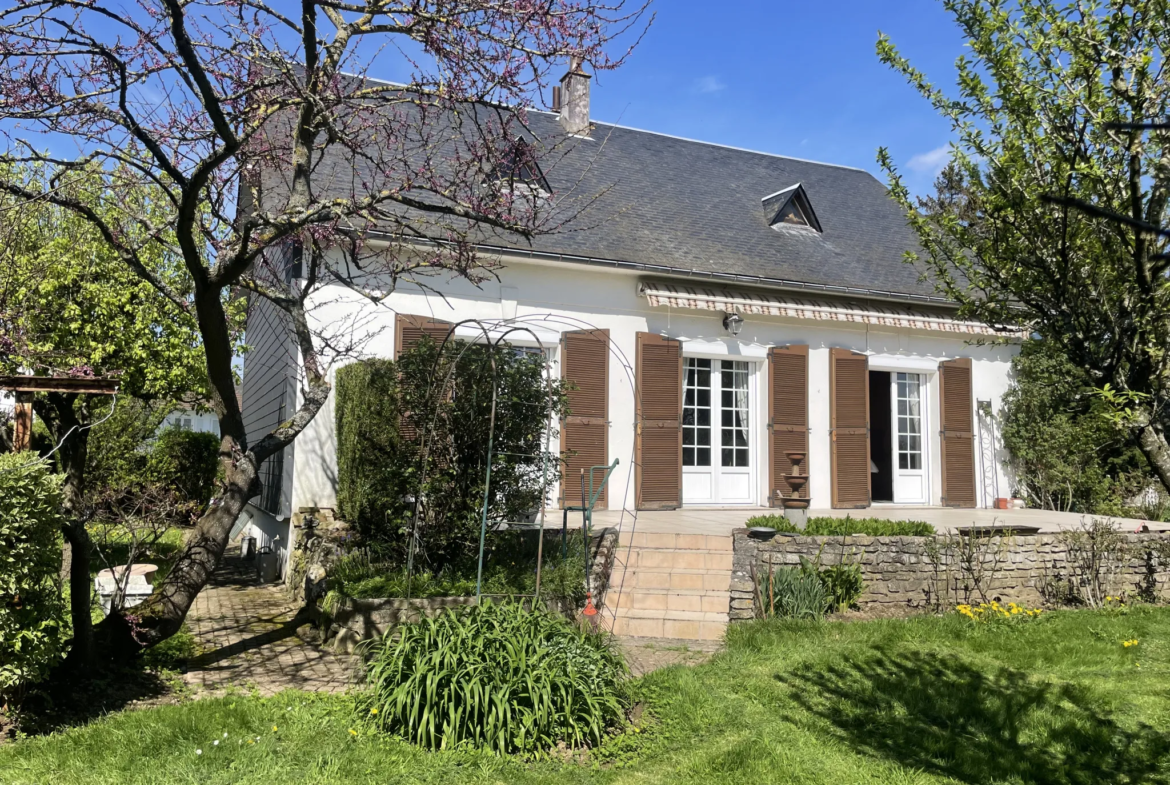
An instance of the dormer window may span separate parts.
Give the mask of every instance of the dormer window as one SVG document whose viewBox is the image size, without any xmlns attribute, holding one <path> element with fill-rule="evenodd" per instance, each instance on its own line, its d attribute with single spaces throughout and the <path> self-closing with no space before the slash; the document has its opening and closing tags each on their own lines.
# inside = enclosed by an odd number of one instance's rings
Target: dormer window
<svg viewBox="0 0 1170 785">
<path fill-rule="evenodd" d="M 763 198 L 762 204 L 768 225 L 776 229 L 787 227 L 804 227 L 820 233 L 822 228 L 813 210 L 807 194 L 800 183 Z"/>
<path fill-rule="evenodd" d="M 517 193 L 536 195 L 546 195 L 551 191 L 537 161 L 535 153 L 530 145 L 524 139 L 517 139 L 508 152 L 503 155 L 493 174 L 493 179 L 500 185 Z"/>
</svg>

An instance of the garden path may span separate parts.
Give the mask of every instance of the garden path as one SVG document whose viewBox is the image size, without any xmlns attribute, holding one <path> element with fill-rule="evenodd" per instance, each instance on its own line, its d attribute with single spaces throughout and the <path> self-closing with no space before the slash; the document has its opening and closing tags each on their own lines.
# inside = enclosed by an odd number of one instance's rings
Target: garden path
<svg viewBox="0 0 1170 785">
<path fill-rule="evenodd" d="M 312 630 L 308 620 L 297 616 L 299 605 L 289 600 L 279 587 L 259 585 L 253 568 L 238 557 L 226 557 L 223 564 L 197 598 L 187 617 L 187 625 L 196 638 L 200 653 L 188 663 L 185 681 L 198 692 L 221 692 L 230 688 L 255 689 L 262 694 L 270 695 L 285 689 L 341 693 L 355 683 L 357 659 L 352 656 L 334 653 L 305 639 Z"/>
</svg>

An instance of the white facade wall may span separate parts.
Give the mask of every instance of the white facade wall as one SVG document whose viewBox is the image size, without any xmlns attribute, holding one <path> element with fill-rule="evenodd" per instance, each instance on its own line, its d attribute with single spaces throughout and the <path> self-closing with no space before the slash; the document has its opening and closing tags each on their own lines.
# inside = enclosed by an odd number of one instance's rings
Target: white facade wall
<svg viewBox="0 0 1170 785">
<path fill-rule="evenodd" d="M 198 433 L 209 433 L 219 436 L 219 424 L 217 416 L 212 412 L 205 412 L 201 413 L 188 410 L 177 410 L 167 415 L 159 428 L 159 432 L 168 428 L 176 427 Z"/>
<path fill-rule="evenodd" d="M 975 399 L 989 400 L 996 415 L 1009 385 L 1010 362 L 1016 347 L 970 345 L 964 335 L 750 315 L 740 335 L 733 339 L 722 326 L 722 312 L 651 308 L 636 292 L 639 274 L 609 268 L 508 259 L 498 278 L 479 287 L 462 280 L 428 280 L 444 297 L 403 285 L 379 307 L 340 286 L 323 290 L 310 305 L 312 322 L 321 330 L 342 322 L 354 323 L 353 314 L 362 311 L 363 357 L 393 356 L 395 313 L 422 315 L 455 322 L 470 318 L 533 327 L 547 345 L 555 345 L 562 330 L 608 328 L 612 344 L 609 374 L 609 454 L 622 462 L 610 484 L 610 509 L 633 505 L 634 387 L 635 340 L 637 331 L 658 333 L 683 341 L 683 355 L 753 361 L 752 394 L 761 403 L 753 427 L 756 505 L 767 505 L 766 357 L 769 346 L 789 344 L 809 344 L 810 489 L 813 508 L 831 506 L 829 374 L 829 349 L 837 347 L 868 353 L 872 370 L 902 370 L 925 374 L 927 382 L 927 421 L 930 505 L 942 502 L 937 369 L 939 361 L 971 356 Z M 335 507 L 337 463 L 333 396 L 296 443 L 291 510 L 307 507 Z M 997 433 L 985 426 L 982 450 L 976 433 L 976 486 L 982 507 L 991 507 L 996 494 L 1006 496 L 1012 490 Z M 472 338 L 473 328 L 458 332 Z M 331 372 L 347 360 L 338 360 Z"/>
</svg>

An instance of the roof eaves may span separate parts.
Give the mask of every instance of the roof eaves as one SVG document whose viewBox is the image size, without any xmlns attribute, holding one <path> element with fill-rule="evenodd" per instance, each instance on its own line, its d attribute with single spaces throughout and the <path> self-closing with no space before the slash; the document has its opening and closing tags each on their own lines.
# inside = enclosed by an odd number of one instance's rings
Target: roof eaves
<svg viewBox="0 0 1170 785">
<path fill-rule="evenodd" d="M 958 307 L 954 302 L 942 297 L 864 288 L 815 283 L 735 273 L 721 273 L 689 268 L 683 268 L 626 261 L 513 247 L 475 244 L 477 251 L 578 264 L 717 281 L 728 281 L 793 291 L 814 291 L 902 303 L 917 302 L 947 307 Z M 442 241 L 416 239 L 412 238 L 412 242 L 437 245 L 446 243 Z M 380 235 L 378 231 L 368 231 L 367 235 Z"/>
</svg>

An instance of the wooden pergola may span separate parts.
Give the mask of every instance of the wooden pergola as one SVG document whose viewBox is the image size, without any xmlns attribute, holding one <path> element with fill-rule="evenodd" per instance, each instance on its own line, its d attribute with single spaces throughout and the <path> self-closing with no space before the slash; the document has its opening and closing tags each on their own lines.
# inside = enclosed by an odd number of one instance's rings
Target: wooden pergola
<svg viewBox="0 0 1170 785">
<path fill-rule="evenodd" d="M 52 392 L 70 394 L 113 395 L 117 393 L 119 382 L 117 378 L 83 377 L 53 377 L 17 375 L 13 376 L 0 376 L 0 390 L 15 393 L 14 427 L 13 450 L 18 451 L 28 449 L 31 444 L 33 417 L 32 399 L 35 394 Z"/>
</svg>

